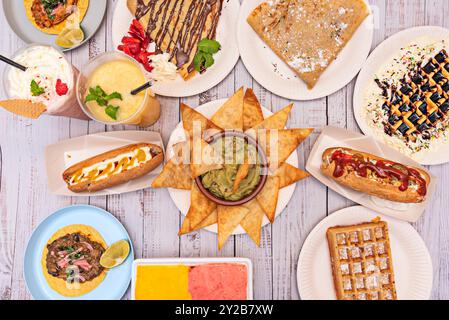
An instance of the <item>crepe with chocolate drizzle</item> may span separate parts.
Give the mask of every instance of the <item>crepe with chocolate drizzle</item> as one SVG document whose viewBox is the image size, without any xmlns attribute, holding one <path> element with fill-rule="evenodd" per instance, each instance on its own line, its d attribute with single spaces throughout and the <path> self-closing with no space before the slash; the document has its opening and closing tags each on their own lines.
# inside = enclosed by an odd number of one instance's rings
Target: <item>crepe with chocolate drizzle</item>
<svg viewBox="0 0 449 320">
<path fill-rule="evenodd" d="M 145 29 L 148 36 L 155 42 L 158 52 L 166 52 L 170 54 L 170 61 L 177 66 L 182 77 L 187 80 L 195 74 L 194 59 L 198 49 L 198 44 L 203 38 L 215 39 L 217 26 L 219 21 L 223 5 L 223 0 L 127 0 L 128 7 L 132 13 Z"/>
</svg>

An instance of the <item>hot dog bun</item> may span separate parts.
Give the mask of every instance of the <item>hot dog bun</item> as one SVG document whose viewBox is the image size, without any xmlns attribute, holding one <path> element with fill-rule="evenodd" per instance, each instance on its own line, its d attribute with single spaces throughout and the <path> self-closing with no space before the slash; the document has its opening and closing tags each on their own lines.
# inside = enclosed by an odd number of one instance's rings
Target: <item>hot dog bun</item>
<svg viewBox="0 0 449 320">
<path fill-rule="evenodd" d="M 147 174 L 159 166 L 164 160 L 163 150 L 159 146 L 147 143 L 139 143 L 122 147 L 93 157 L 76 164 L 67 169 L 63 174 L 63 178 L 70 190 L 77 193 L 86 192 L 94 192 L 102 190 L 131 181 Z M 98 177 L 109 170 L 110 174 L 102 176 L 100 180 Z"/>
<path fill-rule="evenodd" d="M 340 184 L 350 188 L 354 190 L 392 201 L 406 203 L 419 203 L 425 200 L 427 188 L 430 182 L 430 177 L 428 173 L 418 168 L 408 166 L 396 163 L 380 157 L 367 153 L 347 148 L 328 148 L 323 154 L 322 159 L 321 172 L 328 177 L 336 181 Z M 401 182 L 390 177 L 382 178 L 376 175 L 373 171 L 368 169 L 368 176 L 364 177 L 359 174 L 352 166 L 348 165 L 344 167 L 344 171 L 342 175 L 337 178 L 334 174 L 336 167 L 336 162 L 332 160 L 332 156 L 337 151 L 342 151 L 344 154 L 361 156 L 366 161 L 370 163 L 374 162 L 376 163 L 380 161 L 390 163 L 397 167 L 402 166 L 407 169 L 416 170 L 420 175 L 425 186 L 424 191 L 412 186 L 403 191 L 400 190 Z M 415 179 L 411 179 L 413 184 L 417 181 Z"/>
</svg>

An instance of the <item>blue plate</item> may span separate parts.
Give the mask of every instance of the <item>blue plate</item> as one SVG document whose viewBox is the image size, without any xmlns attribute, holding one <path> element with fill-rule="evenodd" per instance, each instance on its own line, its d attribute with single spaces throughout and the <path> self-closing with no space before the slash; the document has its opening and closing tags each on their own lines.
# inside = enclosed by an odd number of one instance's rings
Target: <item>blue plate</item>
<svg viewBox="0 0 449 320">
<path fill-rule="evenodd" d="M 121 299 L 126 292 L 130 284 L 134 254 L 131 240 L 127 232 L 121 223 L 111 214 L 99 208 L 86 205 L 78 205 L 61 209 L 48 217 L 39 225 L 33 233 L 28 243 L 24 259 L 24 277 L 29 291 L 35 300 L 116 300 Z M 96 229 L 102 236 L 108 246 L 120 240 L 128 240 L 131 247 L 130 254 L 125 262 L 121 265 L 108 271 L 104 280 L 99 286 L 89 293 L 79 297 L 73 298 L 64 297 L 50 288 L 45 279 L 41 265 L 42 254 L 47 242 L 55 232 L 62 228 L 74 224 L 82 224 L 90 226 Z"/>
</svg>

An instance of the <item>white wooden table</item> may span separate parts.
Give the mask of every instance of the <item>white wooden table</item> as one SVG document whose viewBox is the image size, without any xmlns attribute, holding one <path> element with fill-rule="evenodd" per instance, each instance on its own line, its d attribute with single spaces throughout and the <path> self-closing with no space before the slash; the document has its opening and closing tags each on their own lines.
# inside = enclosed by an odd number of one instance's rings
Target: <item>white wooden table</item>
<svg viewBox="0 0 449 320">
<path fill-rule="evenodd" d="M 0 299 L 30 299 L 23 277 L 23 257 L 28 239 L 35 227 L 52 212 L 67 205 L 80 204 L 90 204 L 106 209 L 118 217 L 128 230 L 133 240 L 137 257 L 194 257 L 227 256 L 249 257 L 253 262 L 255 270 L 255 299 L 299 299 L 296 281 L 296 264 L 301 247 L 310 230 L 328 214 L 354 204 L 322 185 L 312 178 L 298 184 L 293 199 L 274 225 L 265 227 L 262 234 L 262 247 L 258 249 L 246 235 L 232 237 L 222 251 L 218 252 L 215 234 L 203 231 L 179 238 L 177 233 L 182 221 L 182 216 L 172 202 L 166 190 L 155 190 L 149 189 L 124 195 L 82 199 L 53 196 L 48 192 L 44 167 L 44 146 L 66 139 L 102 131 L 132 129 L 123 127 L 109 128 L 97 123 L 59 118 L 44 117 L 38 121 L 31 121 L 0 111 Z M 433 299 L 449 299 L 449 192 L 446 186 L 449 179 L 449 165 L 431 167 L 432 173 L 441 179 L 436 196 L 431 206 L 415 226 L 423 237 L 430 251 L 434 267 Z M 412 26 L 429 25 L 449 26 L 449 1 L 443 0 L 371 0 L 378 21 L 373 48 L 383 40 L 396 32 Z M 289 123 L 290 127 L 315 127 L 316 131 L 299 150 L 299 158 L 302 169 L 316 138 L 324 125 L 333 125 L 359 131 L 351 109 L 354 82 L 330 97 L 308 102 L 296 102 L 296 108 Z M 158 124 L 148 130 L 160 131 L 166 144 L 172 131 L 180 120 L 178 105 L 182 102 L 194 107 L 212 100 L 229 97 L 241 86 L 252 87 L 264 106 L 276 111 L 290 102 L 270 93 L 253 80 L 240 61 L 233 72 L 218 86 L 200 95 L 185 99 L 161 98 L 163 109 L 162 117 Z M 101 28 L 89 44 L 68 54 L 74 65 L 80 67 L 97 54 L 114 49 L 111 40 L 112 13 L 116 2 L 126 0 L 110 0 L 108 13 Z M 13 33 L 2 14 L 0 18 L 0 54 L 10 55 L 25 44 Z"/>
</svg>

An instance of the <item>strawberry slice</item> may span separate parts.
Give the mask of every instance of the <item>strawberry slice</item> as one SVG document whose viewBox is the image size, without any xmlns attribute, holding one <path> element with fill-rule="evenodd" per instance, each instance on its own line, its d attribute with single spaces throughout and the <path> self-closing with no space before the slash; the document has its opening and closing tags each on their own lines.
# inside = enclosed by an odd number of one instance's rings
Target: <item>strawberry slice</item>
<svg viewBox="0 0 449 320">
<path fill-rule="evenodd" d="M 132 27 L 134 27 L 142 37 L 145 37 L 145 31 L 143 27 L 136 18 L 132 22 Z"/>
<path fill-rule="evenodd" d="M 63 96 L 67 94 L 69 90 L 67 84 L 63 83 L 61 79 L 57 79 L 57 80 L 55 88 L 56 92 L 59 96 Z"/>
<path fill-rule="evenodd" d="M 122 43 L 125 44 L 137 43 L 139 44 L 143 42 L 139 39 L 132 37 L 131 37 L 126 36 L 122 38 Z"/>
<path fill-rule="evenodd" d="M 154 69 L 150 61 L 150 56 L 155 54 L 155 52 L 148 52 L 148 49 L 152 40 L 147 36 L 145 31 L 143 27 L 137 20 L 133 20 L 131 24 L 127 36 L 122 37 L 122 44 L 118 46 L 118 50 L 119 50 L 132 57 L 144 66 L 145 70 L 150 72 Z"/>
</svg>

